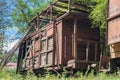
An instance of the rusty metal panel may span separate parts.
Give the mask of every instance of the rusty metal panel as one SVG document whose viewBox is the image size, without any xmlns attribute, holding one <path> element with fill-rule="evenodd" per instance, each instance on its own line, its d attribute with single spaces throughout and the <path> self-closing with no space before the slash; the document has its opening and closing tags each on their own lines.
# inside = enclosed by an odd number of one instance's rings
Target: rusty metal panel
<svg viewBox="0 0 120 80">
<path fill-rule="evenodd" d="M 49 48 L 46 49 L 50 50 L 53 50 L 53 37 L 52 37 L 48 39 L 48 43 L 47 47 Z"/>
<path fill-rule="evenodd" d="M 46 29 L 45 29 L 41 31 L 41 38 L 47 37 L 46 36 Z"/>
<path fill-rule="evenodd" d="M 38 36 L 36 39 L 35 37 L 35 42 L 34 46 L 35 52 L 39 51 L 40 49 L 40 38 Z"/>
<path fill-rule="evenodd" d="M 56 29 L 57 27 L 56 32 L 56 50 L 57 48 L 56 54 L 56 58 L 55 62 L 58 66 L 58 64 L 62 64 L 63 59 L 61 58 L 63 58 L 62 51 L 62 44 L 63 46 L 62 41 L 62 22 L 60 22 L 59 24 L 58 22 Z"/>
<path fill-rule="evenodd" d="M 40 55 L 40 52 L 35 52 L 33 56 L 36 57 Z"/>
<path fill-rule="evenodd" d="M 110 45 L 110 48 L 111 58 L 119 58 L 120 56 L 120 42 L 115 44 Z"/>
<path fill-rule="evenodd" d="M 34 67 L 35 69 L 39 68 L 40 65 L 39 60 L 39 56 L 36 56 L 34 59 Z"/>
<path fill-rule="evenodd" d="M 44 52 L 43 55 L 42 53 L 40 57 L 41 61 L 40 59 L 40 65 L 44 66 L 45 64 L 46 66 L 46 54 Z"/>
<path fill-rule="evenodd" d="M 53 60 L 53 24 L 51 23 L 52 24 L 48 24 L 44 29 L 43 31 L 42 29 L 42 36 L 41 43 L 40 48 L 41 46 L 40 50 L 41 48 L 40 53 L 40 66 L 45 66 L 52 65 L 52 60 L 53 62 L 52 58 Z"/>
<path fill-rule="evenodd" d="M 48 54 L 47 52 L 47 65 L 52 65 L 53 59 L 53 52 L 49 52 Z"/>
<path fill-rule="evenodd" d="M 47 46 L 46 47 L 46 43 L 47 45 L 46 40 L 43 40 L 41 43 L 41 52 L 45 52 L 47 50 L 46 48 Z"/>
<path fill-rule="evenodd" d="M 120 41 L 120 17 L 117 18 L 112 20 L 108 22 L 108 44 L 116 43 Z"/>
<path fill-rule="evenodd" d="M 108 17 L 111 18 L 120 14 L 120 0 L 109 0 L 109 8 Z"/>
<path fill-rule="evenodd" d="M 53 35 L 53 23 L 52 23 L 50 24 L 49 25 L 46 29 L 48 31 L 46 32 L 47 36 L 49 36 Z"/>
<path fill-rule="evenodd" d="M 111 58 L 119 58 L 120 56 L 120 0 L 109 0 L 109 5 L 108 20 L 108 44 L 110 48 Z"/>
</svg>

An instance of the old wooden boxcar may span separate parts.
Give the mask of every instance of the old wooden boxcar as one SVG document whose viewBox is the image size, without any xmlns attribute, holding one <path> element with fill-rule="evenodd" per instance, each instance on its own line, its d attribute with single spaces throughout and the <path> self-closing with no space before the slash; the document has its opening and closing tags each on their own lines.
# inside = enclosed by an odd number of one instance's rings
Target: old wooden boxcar
<svg viewBox="0 0 120 80">
<path fill-rule="evenodd" d="M 110 48 L 111 60 L 111 70 L 114 70 L 118 67 L 120 67 L 120 0 L 109 0 L 109 4 L 108 8 L 109 6 L 108 15 L 108 20 L 107 18 L 108 22 L 108 44 Z"/>
<path fill-rule="evenodd" d="M 21 45 L 19 49 L 18 62 L 18 67 L 16 68 L 20 69 L 20 65 L 22 65 L 22 69 L 24 70 L 35 69 L 46 68 L 51 70 L 54 69 L 58 69 L 56 70 L 63 69 L 64 67 L 68 67 L 74 69 L 87 69 L 88 65 L 94 64 L 98 64 L 99 62 L 100 49 L 99 40 L 100 40 L 99 33 L 99 28 L 91 28 L 91 24 L 89 19 L 88 18 L 88 13 L 84 12 L 67 11 L 66 13 L 61 15 L 48 23 L 33 33 L 24 38 Z M 69 10 L 69 5 L 68 8 Z"/>
</svg>

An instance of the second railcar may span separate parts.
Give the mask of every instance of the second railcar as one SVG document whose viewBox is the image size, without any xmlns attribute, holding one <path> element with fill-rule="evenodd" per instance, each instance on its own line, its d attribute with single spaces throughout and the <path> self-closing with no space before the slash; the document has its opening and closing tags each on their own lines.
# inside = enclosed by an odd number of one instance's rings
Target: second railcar
<svg viewBox="0 0 120 80">
<path fill-rule="evenodd" d="M 117 67 L 120 67 L 120 0 L 109 0 L 108 11 L 108 19 L 107 17 L 108 23 L 108 44 L 110 49 L 111 59 L 110 61 L 111 65 L 111 71 L 113 71 L 117 70 Z"/>
</svg>

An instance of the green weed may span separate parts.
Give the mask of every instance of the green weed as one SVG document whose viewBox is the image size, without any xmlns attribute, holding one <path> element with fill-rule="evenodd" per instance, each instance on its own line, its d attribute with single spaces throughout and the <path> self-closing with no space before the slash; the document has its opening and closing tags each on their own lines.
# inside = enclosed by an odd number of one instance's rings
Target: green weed
<svg viewBox="0 0 120 80">
<path fill-rule="evenodd" d="M 15 73 L 15 70 L 3 70 L 5 71 L 0 71 L 0 80 L 120 80 L 120 72 L 119 72 L 115 74 L 111 74 L 101 73 L 96 74 L 98 75 L 93 75 L 93 73 L 90 73 L 90 74 L 86 76 L 87 75 L 84 76 L 81 72 L 77 72 L 75 75 L 77 76 L 74 76 L 66 77 L 66 72 L 64 72 L 60 75 L 61 74 L 55 75 L 51 74 L 49 71 L 45 73 L 47 74 L 43 77 L 39 77 L 35 76 L 36 75 L 32 72 L 28 72 L 26 76 L 25 76 L 18 74 Z"/>
</svg>

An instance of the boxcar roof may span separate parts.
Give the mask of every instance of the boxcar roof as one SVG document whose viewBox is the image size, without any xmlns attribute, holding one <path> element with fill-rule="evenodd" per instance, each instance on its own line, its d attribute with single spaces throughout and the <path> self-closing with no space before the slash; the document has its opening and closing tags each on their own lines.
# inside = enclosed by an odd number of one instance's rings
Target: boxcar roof
<svg viewBox="0 0 120 80">
<path fill-rule="evenodd" d="M 64 16 L 69 15 L 69 12 L 75 13 L 76 15 L 79 14 L 88 14 L 89 13 L 89 9 L 86 5 L 80 4 L 82 3 L 71 2 L 71 0 L 56 0 L 56 1 L 52 3 L 45 9 L 40 12 L 38 12 L 36 16 L 31 19 L 29 23 L 31 25 L 32 24 L 33 25 L 34 24 L 35 26 L 38 21 L 40 23 L 44 22 L 45 22 L 45 23 L 50 21 L 57 20 L 57 21 L 62 19 Z"/>
<path fill-rule="evenodd" d="M 66 13 L 65 15 L 62 15 L 55 20 L 55 22 L 59 22 L 61 20 L 67 21 L 68 20 L 73 20 L 75 16 L 76 17 L 77 17 L 79 22 L 81 20 L 87 22 L 89 21 L 88 16 L 88 14 L 87 13 L 83 14 L 79 12 L 76 13 L 72 12 L 68 12 L 70 13 Z M 54 23 L 52 22 L 49 23 L 45 25 L 41 28 L 33 33 L 27 36 L 26 36 L 25 40 L 37 35 L 38 34 L 39 35 L 42 30 L 46 27 L 47 27 L 52 24 Z"/>
</svg>

